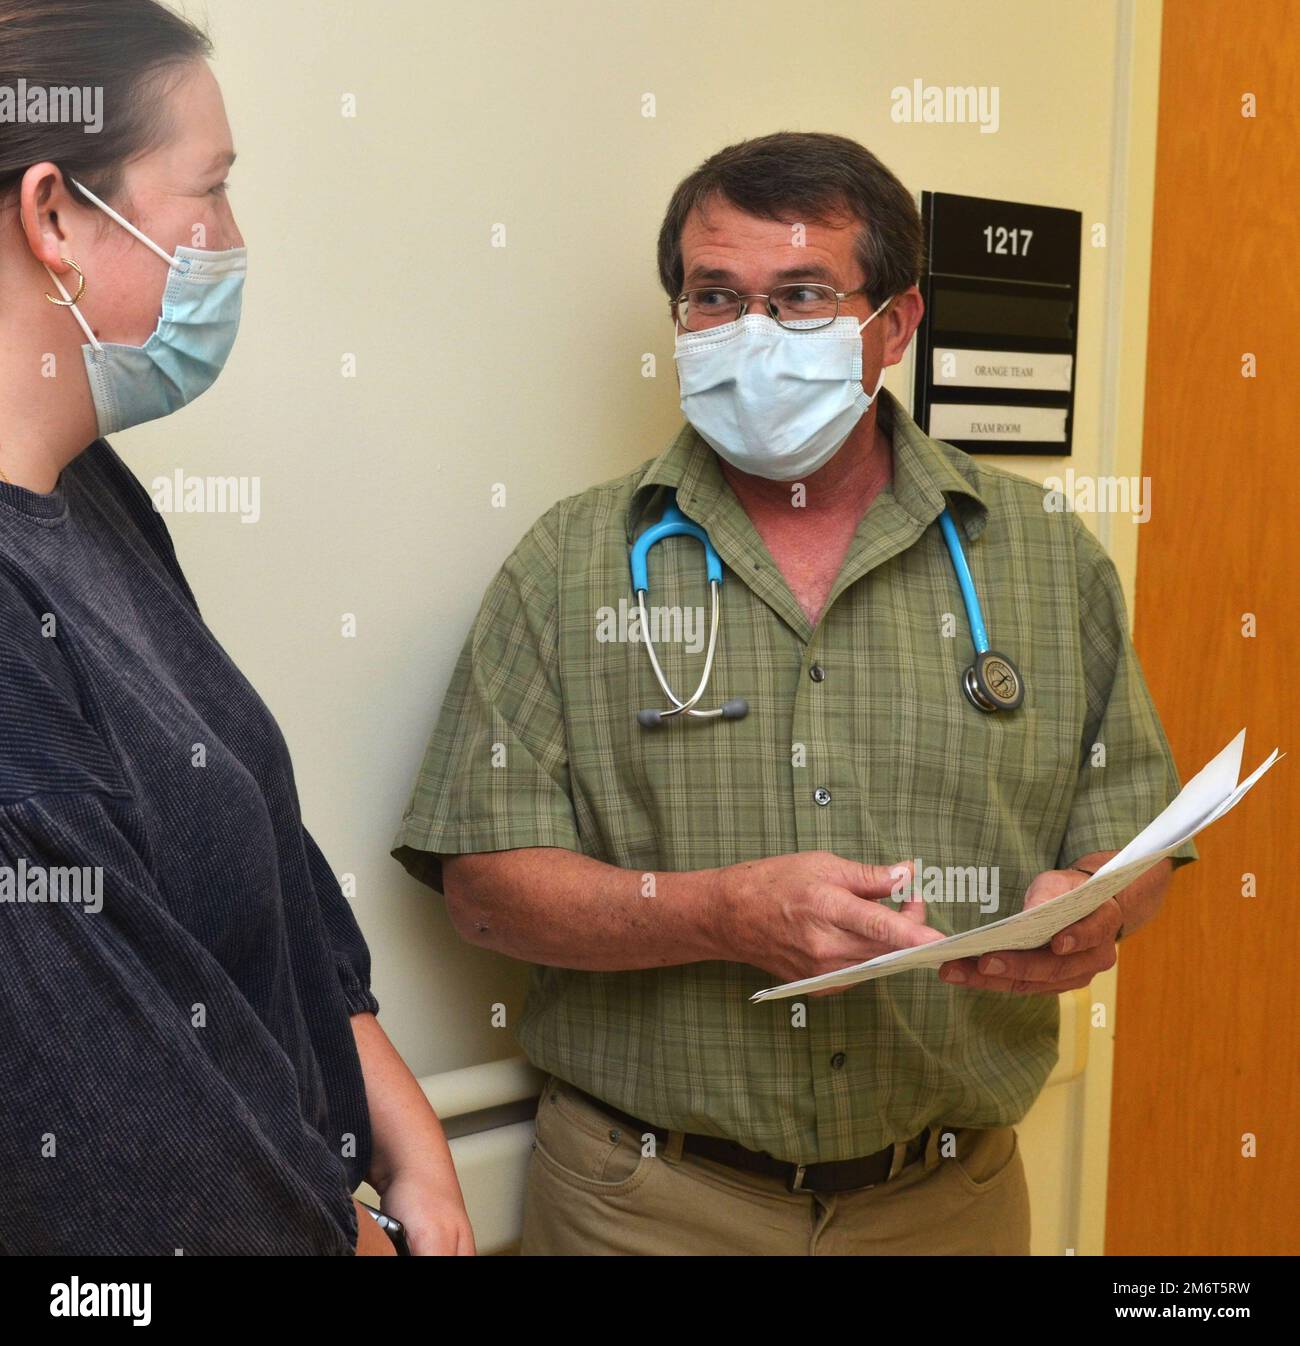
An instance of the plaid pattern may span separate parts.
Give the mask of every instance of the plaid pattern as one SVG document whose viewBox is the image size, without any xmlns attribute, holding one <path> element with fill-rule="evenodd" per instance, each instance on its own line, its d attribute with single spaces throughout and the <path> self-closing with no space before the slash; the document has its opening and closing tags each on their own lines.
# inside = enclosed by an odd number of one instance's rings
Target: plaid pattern
<svg viewBox="0 0 1300 1346">
<path fill-rule="evenodd" d="M 1176 769 L 1129 639 L 1124 602 L 1113 563 L 1072 513 L 1046 512 L 1042 487 L 927 437 L 887 392 L 881 392 L 882 425 L 893 428 L 894 478 L 865 513 L 815 632 L 722 475 L 715 455 L 687 423 L 662 455 L 631 473 L 558 502 L 535 523 L 493 579 L 457 665 L 392 852 L 413 874 L 438 888 L 441 855 L 534 846 L 561 846 L 634 871 L 694 870 L 800 850 L 827 850 L 873 864 L 919 857 L 925 865 L 997 867 L 1001 906 L 986 916 L 975 902 L 932 902 L 929 923 L 950 934 L 1018 911 L 1031 878 L 1093 851 L 1122 848 L 1179 790 Z M 534 1063 L 632 1114 L 670 1128 L 720 1135 L 798 1163 L 866 1155 L 933 1123 L 994 1128 L 1023 1118 L 1057 1059 L 1058 1001 L 949 987 L 932 972 L 910 972 L 802 1003 L 806 1025 L 792 1024 L 792 1000 L 750 1005 L 746 997 L 778 979 L 751 965 L 717 961 L 606 973 L 534 966 L 519 1041 Z M 631 596 L 628 540 L 661 510 L 665 487 L 675 487 L 681 511 L 706 527 L 725 566 L 719 648 L 705 705 L 743 695 L 751 709 L 743 721 L 687 721 L 649 732 L 636 724 L 636 709 L 664 704 L 643 645 L 597 635 Z M 992 642 L 1019 663 L 1027 683 L 1024 705 L 1013 713 L 977 713 L 958 688 L 972 652 L 965 612 L 937 519 L 947 496 L 959 521 Z M 707 638 L 708 593 L 699 543 L 680 537 L 651 549 L 649 604 L 696 605 Z M 673 690 L 693 690 L 704 655 L 662 630 L 655 646 Z M 1092 765 L 1094 743 L 1105 746 L 1105 765 Z M 1198 858 L 1190 842 L 1175 863 Z"/>
</svg>

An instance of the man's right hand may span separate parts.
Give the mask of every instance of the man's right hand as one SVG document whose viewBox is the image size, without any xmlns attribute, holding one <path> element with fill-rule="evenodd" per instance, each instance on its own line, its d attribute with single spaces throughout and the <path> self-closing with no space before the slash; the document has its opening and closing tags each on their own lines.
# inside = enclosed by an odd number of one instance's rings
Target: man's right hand
<svg viewBox="0 0 1300 1346">
<path fill-rule="evenodd" d="M 772 973 L 781 984 L 841 969 L 897 949 L 913 947 L 945 937 L 926 923 L 925 901 L 908 896 L 897 911 L 882 903 L 896 891 L 911 892 L 911 863 L 871 866 L 822 851 L 795 853 L 729 866 L 717 871 L 722 895 L 724 947 L 718 952 L 721 958 L 749 963 Z M 816 990 L 809 995 L 830 995 L 849 988 Z"/>
</svg>

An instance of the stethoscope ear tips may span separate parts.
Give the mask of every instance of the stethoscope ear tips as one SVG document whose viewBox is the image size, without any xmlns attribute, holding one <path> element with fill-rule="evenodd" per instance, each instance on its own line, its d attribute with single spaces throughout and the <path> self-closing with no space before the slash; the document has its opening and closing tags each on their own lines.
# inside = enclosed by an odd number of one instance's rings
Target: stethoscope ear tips
<svg viewBox="0 0 1300 1346">
<path fill-rule="evenodd" d="M 720 714 L 722 718 L 732 720 L 743 719 L 748 713 L 748 703 L 742 698 L 732 698 L 723 703 L 720 710 L 708 712 L 704 717 L 709 718 Z M 662 727 L 666 718 L 665 713 L 660 710 L 650 708 L 637 711 L 637 721 L 643 728 L 652 729 Z M 690 712 L 698 717 L 703 713 L 700 712 Z"/>
</svg>

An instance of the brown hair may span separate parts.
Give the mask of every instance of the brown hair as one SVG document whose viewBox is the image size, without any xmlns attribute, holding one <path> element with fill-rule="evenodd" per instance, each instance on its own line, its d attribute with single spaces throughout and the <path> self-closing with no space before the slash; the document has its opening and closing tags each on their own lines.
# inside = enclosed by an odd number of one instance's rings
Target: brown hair
<svg viewBox="0 0 1300 1346">
<path fill-rule="evenodd" d="M 71 122 L 6 122 L 0 130 L 0 203 L 9 203 L 31 164 L 54 161 L 66 175 L 80 179 L 99 196 L 110 200 L 120 192 L 124 166 L 164 141 L 171 130 L 161 101 L 166 74 L 181 65 L 211 55 L 211 42 L 201 29 L 155 0 L 0 0 L 0 85 L 17 92 L 23 79 L 29 87 L 102 89 L 103 125 L 91 134 L 83 124 Z"/>
<path fill-rule="evenodd" d="M 860 223 L 854 249 L 873 306 L 917 283 L 922 270 L 924 247 L 921 217 L 912 196 L 894 174 L 862 145 L 846 137 L 829 133 L 779 132 L 733 144 L 712 155 L 678 185 L 671 199 L 658 237 L 658 267 L 661 282 L 671 299 L 681 293 L 683 280 L 681 232 L 692 209 L 705 209 L 710 199 L 720 196 L 747 213 L 773 220 L 835 224 L 855 219 Z"/>
</svg>

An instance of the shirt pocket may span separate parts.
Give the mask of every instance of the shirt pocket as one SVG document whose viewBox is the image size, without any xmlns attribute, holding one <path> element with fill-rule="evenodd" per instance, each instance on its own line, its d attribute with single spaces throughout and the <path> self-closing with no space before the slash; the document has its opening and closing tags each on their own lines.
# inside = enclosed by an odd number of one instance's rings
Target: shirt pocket
<svg viewBox="0 0 1300 1346">
<path fill-rule="evenodd" d="M 1053 709 L 1025 704 L 1013 711 L 984 712 L 974 709 L 955 685 L 945 703 L 901 703 L 886 753 L 892 760 L 874 765 L 888 770 L 893 787 L 886 799 L 874 792 L 883 834 L 894 842 L 890 853 L 932 866 L 977 866 L 997 870 L 1001 903 L 997 912 L 981 914 L 978 907 L 953 907 L 950 916 L 954 931 L 1014 913 L 1025 885 L 1041 870 L 1054 867 L 1066 827 L 1078 772 L 1078 732 Z"/>
</svg>

